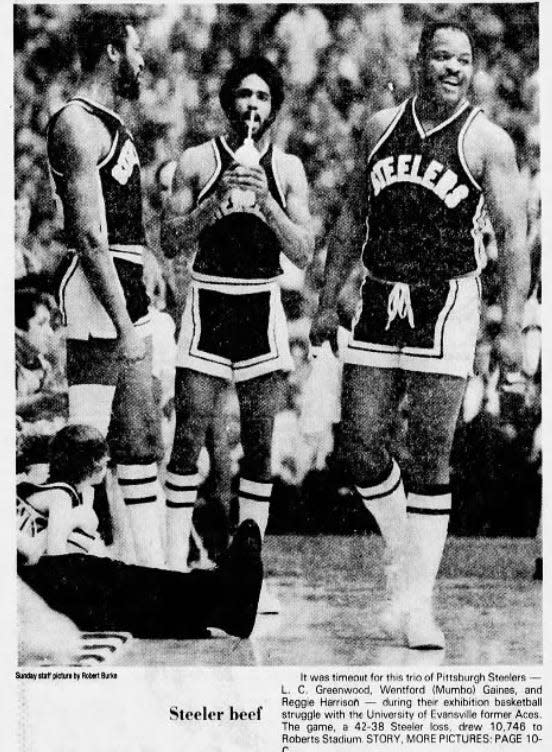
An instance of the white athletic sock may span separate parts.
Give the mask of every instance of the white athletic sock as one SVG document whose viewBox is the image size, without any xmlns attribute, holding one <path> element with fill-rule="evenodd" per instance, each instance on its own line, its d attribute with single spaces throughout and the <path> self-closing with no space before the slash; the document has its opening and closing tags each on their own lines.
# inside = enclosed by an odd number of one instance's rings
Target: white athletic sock
<svg viewBox="0 0 552 752">
<path fill-rule="evenodd" d="M 197 472 L 190 474 L 180 474 L 167 470 L 165 482 L 166 503 L 167 547 L 167 565 L 169 569 L 177 571 L 188 571 L 189 543 L 192 521 L 193 510 L 197 499 L 200 477 Z"/>
<path fill-rule="evenodd" d="M 448 485 L 427 486 L 423 493 L 409 492 L 407 510 L 407 537 L 406 562 L 409 575 L 409 596 L 412 604 L 427 606 L 431 604 L 431 599 L 447 536 L 451 505 L 451 495 Z"/>
<path fill-rule="evenodd" d="M 380 635 L 394 638 L 400 635 L 405 600 L 404 593 L 405 587 L 404 552 L 406 533 L 406 497 L 399 466 L 393 458 L 390 474 L 377 485 L 357 488 L 365 506 L 375 519 L 379 527 L 384 544 L 385 601 L 378 615 L 378 625 L 377 630 Z"/>
<path fill-rule="evenodd" d="M 255 521 L 259 527 L 263 539 L 265 534 L 269 516 L 270 499 L 273 486 L 272 482 L 266 482 L 252 481 L 244 478 L 240 478 L 239 483 L 239 521 L 240 525 L 245 519 L 251 519 Z"/>
<path fill-rule="evenodd" d="M 445 638 L 433 615 L 432 595 L 446 540 L 451 507 L 451 496 L 448 484 L 427 486 L 422 493 L 412 492 L 408 493 L 407 520 L 407 541 L 405 561 L 407 575 L 408 603 L 408 616 L 406 624 L 406 632 L 407 642 L 410 648 L 445 648 Z"/>
<path fill-rule="evenodd" d="M 391 471 L 385 479 L 376 485 L 368 487 L 356 487 L 361 497 L 365 506 L 374 517 L 378 525 L 389 555 L 394 556 L 400 554 L 403 548 L 406 534 L 406 498 L 399 466 L 393 458 Z"/>
<path fill-rule="evenodd" d="M 149 464 L 117 464 L 117 479 L 128 514 L 136 553 L 137 563 L 145 566 L 158 567 L 164 567 L 164 558 L 162 546 L 159 513 L 159 506 L 156 502 L 158 495 L 157 466 L 154 462 Z"/>
</svg>

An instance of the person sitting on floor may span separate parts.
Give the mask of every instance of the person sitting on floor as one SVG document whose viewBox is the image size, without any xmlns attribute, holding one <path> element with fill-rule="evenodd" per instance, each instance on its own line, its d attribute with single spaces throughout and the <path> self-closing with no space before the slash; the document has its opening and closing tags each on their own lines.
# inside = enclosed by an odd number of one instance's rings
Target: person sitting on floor
<svg viewBox="0 0 552 752">
<path fill-rule="evenodd" d="M 254 521 L 246 520 L 240 525 L 229 548 L 215 570 L 184 573 L 127 564 L 109 558 L 97 532 L 97 518 L 91 504 L 85 501 L 87 488 L 103 479 L 107 463 L 107 445 L 99 432 L 91 426 L 69 425 L 58 432 L 51 443 L 50 478 L 46 484 L 19 483 L 17 489 L 18 551 L 18 574 L 51 608 L 68 616 L 82 631 L 127 631 L 138 637 L 157 638 L 208 637 L 207 627 L 219 628 L 232 635 L 244 638 L 250 635 L 254 626 L 263 573 L 260 530 Z"/>
</svg>

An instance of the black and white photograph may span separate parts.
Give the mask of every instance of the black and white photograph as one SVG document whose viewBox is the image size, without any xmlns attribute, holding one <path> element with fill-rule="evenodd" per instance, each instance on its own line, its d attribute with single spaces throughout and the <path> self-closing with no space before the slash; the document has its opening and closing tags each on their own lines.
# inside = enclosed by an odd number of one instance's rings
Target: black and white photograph
<svg viewBox="0 0 552 752">
<path fill-rule="evenodd" d="M 106 694 L 130 668 L 151 677 L 205 677 L 187 686 L 188 706 L 169 703 L 174 722 L 229 720 L 203 698 L 205 683 L 231 687 L 234 668 L 255 668 L 251 687 L 282 666 L 329 675 L 327 693 L 343 691 L 332 667 L 361 682 L 394 666 L 404 686 L 421 682 L 449 678 L 490 695 L 508 694 L 510 684 L 543 681 L 541 161 L 539 3 L 14 4 L 13 15 L 14 326 L 16 503 L 16 629 L 20 727 L 49 689 L 34 676 L 71 677 L 103 677 Z M 450 720 L 442 739 L 392 736 L 389 717 L 419 732 L 408 713 L 415 699 L 386 701 L 399 707 L 368 730 L 322 720 L 320 728 L 281 723 L 275 737 L 219 735 L 206 750 L 352 748 L 376 742 L 390 752 L 406 742 L 505 744 L 498 734 L 519 732 L 518 749 L 539 747 L 540 689 L 519 686 L 526 715 L 480 715 L 482 739 L 464 739 L 465 729 Z M 93 742 L 95 732 L 41 747 L 38 730 L 19 733 L 18 752 L 127 750 L 127 742 Z M 269 711 L 237 680 L 235 717 L 249 729 Z M 128 750 L 185 749 L 164 739 L 159 747 L 128 742 Z M 289 707 L 306 708 L 295 678 Z M 473 668 L 491 673 L 485 685 Z"/>
</svg>

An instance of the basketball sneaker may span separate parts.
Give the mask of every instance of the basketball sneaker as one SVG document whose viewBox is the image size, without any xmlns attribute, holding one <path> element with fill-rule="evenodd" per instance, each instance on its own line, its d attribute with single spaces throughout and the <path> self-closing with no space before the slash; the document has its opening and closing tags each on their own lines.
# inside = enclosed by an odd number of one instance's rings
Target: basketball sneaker
<svg viewBox="0 0 552 752">
<path fill-rule="evenodd" d="M 437 624 L 434 618 L 431 603 L 421 602 L 422 603 L 413 604 L 406 617 L 405 628 L 407 644 L 410 649 L 427 650 L 441 650 L 445 648 L 445 638 L 443 632 Z"/>
<path fill-rule="evenodd" d="M 239 526 L 229 547 L 221 559 L 217 572 L 220 578 L 221 601 L 215 608 L 208 625 L 225 630 L 230 635 L 242 638 L 249 637 L 254 627 L 263 577 L 263 567 L 261 557 L 261 534 L 258 526 L 252 519 L 247 519 Z"/>
<path fill-rule="evenodd" d="M 384 639 L 403 644 L 405 643 L 405 625 L 406 611 L 404 562 L 402 552 L 396 551 L 394 554 L 386 547 L 384 559 L 385 593 L 383 603 L 379 611 L 373 636 L 378 639 Z"/>
</svg>

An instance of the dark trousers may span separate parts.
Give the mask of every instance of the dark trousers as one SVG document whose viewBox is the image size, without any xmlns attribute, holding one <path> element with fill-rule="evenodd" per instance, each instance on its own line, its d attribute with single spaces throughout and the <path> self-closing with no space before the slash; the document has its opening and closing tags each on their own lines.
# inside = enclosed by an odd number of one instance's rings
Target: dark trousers
<svg viewBox="0 0 552 752">
<path fill-rule="evenodd" d="M 83 631 L 127 631 L 138 637 L 153 638 L 180 638 L 204 636 L 206 625 L 214 626 L 215 607 L 223 597 L 225 589 L 218 571 L 193 570 L 190 574 L 131 565 L 110 559 L 78 554 L 42 557 L 36 565 L 18 567 L 19 575 L 52 608 L 68 616 Z"/>
</svg>

